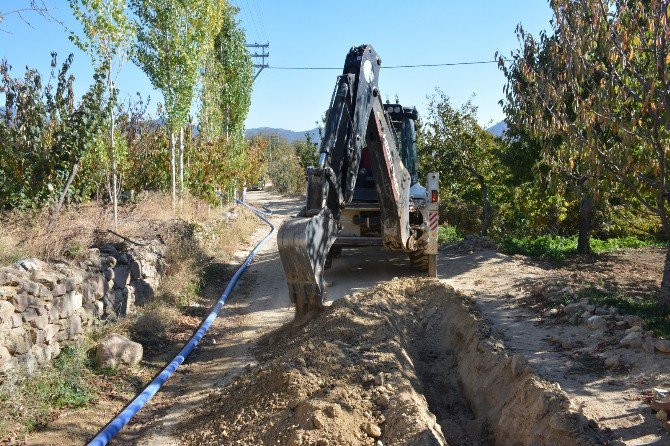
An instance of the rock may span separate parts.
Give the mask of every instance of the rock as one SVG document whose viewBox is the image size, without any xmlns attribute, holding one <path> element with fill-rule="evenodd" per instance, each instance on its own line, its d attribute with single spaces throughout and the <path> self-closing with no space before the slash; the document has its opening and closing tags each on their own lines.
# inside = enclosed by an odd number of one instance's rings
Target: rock
<svg viewBox="0 0 670 446">
<path fill-rule="evenodd" d="M 597 306 L 589 304 L 584 307 L 586 311 L 592 314 L 595 311 L 596 307 Z"/>
<path fill-rule="evenodd" d="M 16 308 L 9 302 L 7 301 L 0 301 L 0 328 L 12 328 L 12 317 Z"/>
<path fill-rule="evenodd" d="M 21 314 L 19 313 L 14 313 L 12 316 L 12 328 L 16 328 L 21 326 L 23 322 L 23 319 Z"/>
<path fill-rule="evenodd" d="M 625 329 L 625 334 L 628 334 L 634 332 L 639 332 L 641 333 L 643 331 L 640 325 L 635 325 L 630 328 L 626 330 Z"/>
<path fill-rule="evenodd" d="M 11 354 L 18 355 L 24 354 L 28 352 L 31 346 L 29 334 L 21 327 L 17 327 L 10 330 L 7 337 L 5 341 L 5 345 Z"/>
<path fill-rule="evenodd" d="M 381 437 L 382 433 L 380 428 L 377 424 L 370 422 L 366 422 L 361 425 L 361 429 L 369 436 L 376 439 L 377 438 Z"/>
<path fill-rule="evenodd" d="M 638 331 L 634 331 L 627 334 L 620 342 L 621 345 L 626 347 L 637 348 L 642 346 L 643 340 L 642 334 Z"/>
<path fill-rule="evenodd" d="M 607 321 L 604 317 L 597 315 L 593 316 L 592 316 L 587 319 L 587 325 L 590 329 L 595 330 L 605 330 L 607 327 Z"/>
<path fill-rule="evenodd" d="M 322 429 L 325 425 L 324 421 L 321 414 L 319 413 L 315 413 L 311 421 L 315 429 Z"/>
<path fill-rule="evenodd" d="M 17 294 L 17 290 L 15 287 L 7 286 L 0 286 L 0 301 L 3 300 L 8 300 L 15 296 Z"/>
<path fill-rule="evenodd" d="M 53 324 L 49 324 L 44 328 L 45 334 L 45 342 L 50 343 L 58 332 L 59 330 L 59 326 Z"/>
<path fill-rule="evenodd" d="M 577 303 L 571 303 L 567 305 L 563 308 L 564 312 L 569 315 L 579 314 L 583 311 L 583 307 L 581 304 Z"/>
<path fill-rule="evenodd" d="M 596 315 L 606 315 L 611 314 L 611 313 L 608 308 L 602 307 L 596 307 L 595 312 Z"/>
<path fill-rule="evenodd" d="M 78 334 L 82 333 L 82 328 L 81 321 L 80 317 L 76 315 L 72 315 L 69 319 L 69 335 L 72 336 L 78 335 Z"/>
<path fill-rule="evenodd" d="M 65 283 L 61 283 L 56 285 L 53 287 L 52 292 L 53 297 L 57 297 L 65 295 L 67 291 Z"/>
<path fill-rule="evenodd" d="M 3 370 L 3 365 L 9 361 L 12 357 L 12 356 L 8 349 L 0 344 L 0 370 Z"/>
<path fill-rule="evenodd" d="M 92 280 L 87 280 L 82 283 L 82 294 L 84 303 L 88 303 L 93 302 L 102 297 L 102 294 L 96 283 Z"/>
<path fill-rule="evenodd" d="M 657 350 L 664 353 L 670 353 L 670 340 L 669 340 L 660 339 L 656 340 L 655 345 L 656 350 Z"/>
<path fill-rule="evenodd" d="M 70 291 L 64 296 L 54 299 L 53 304 L 52 311 L 56 311 L 60 318 L 66 318 L 74 314 L 74 311 L 82 307 L 83 303 L 83 296 L 79 293 L 75 291 Z"/>
<path fill-rule="evenodd" d="M 46 271 L 34 271 L 30 277 L 32 281 L 40 284 L 44 286 L 50 290 L 52 290 L 58 282 L 58 278 L 55 273 Z"/>
<path fill-rule="evenodd" d="M 140 262 L 136 260 L 134 260 L 129 264 L 130 270 L 130 276 L 131 280 L 138 280 L 142 278 L 142 266 Z"/>
<path fill-rule="evenodd" d="M 384 384 L 384 374 L 385 373 L 381 372 L 375 376 L 374 380 L 376 385 L 379 386 L 383 386 Z"/>
<path fill-rule="evenodd" d="M 375 402 L 380 406 L 385 408 L 389 407 L 390 403 L 390 399 L 388 395 L 384 394 L 380 394 L 376 399 Z"/>
<path fill-rule="evenodd" d="M 25 271 L 29 271 L 29 272 L 42 270 L 46 264 L 40 260 L 33 258 L 29 258 L 31 259 L 26 259 L 18 261 L 14 264 L 15 268 Z"/>
<path fill-rule="evenodd" d="M 114 269 L 114 277 L 113 279 L 115 288 L 122 289 L 126 287 L 130 282 L 130 269 L 128 266 L 119 264 Z"/>
<path fill-rule="evenodd" d="M 132 366 L 137 364 L 141 361 L 143 353 L 143 348 L 141 344 L 132 341 L 118 334 L 110 334 L 104 338 L 96 348 L 96 362 L 101 367 L 116 367 L 120 365 L 125 365 Z"/>
<path fill-rule="evenodd" d="M 46 342 L 45 332 L 42 330 L 32 328 L 29 330 L 29 334 L 33 347 L 37 344 L 42 344 Z"/>
<path fill-rule="evenodd" d="M 520 376 L 527 367 L 528 363 L 526 359 L 523 354 L 517 353 L 512 357 L 511 364 L 511 370 L 514 376 L 516 377 Z"/>
<path fill-rule="evenodd" d="M 26 322 L 30 322 L 37 318 L 38 316 L 36 309 L 32 308 L 26 308 L 22 313 L 23 321 Z"/>
<path fill-rule="evenodd" d="M 74 277 L 70 277 L 64 280 L 63 284 L 65 285 L 66 291 L 67 292 L 71 292 L 75 290 L 77 286 L 81 283 L 81 281 Z"/>
<path fill-rule="evenodd" d="M 103 271 L 103 275 L 106 281 L 112 281 L 114 278 L 114 270 L 112 269 L 107 269 Z"/>
<path fill-rule="evenodd" d="M 655 343 L 653 338 L 649 337 L 645 338 L 644 338 L 642 342 L 642 349 L 649 353 L 653 353 L 655 350 Z"/>
<path fill-rule="evenodd" d="M 154 295 L 154 290 L 146 281 L 142 280 L 133 280 L 130 284 L 134 289 L 135 299 L 135 303 L 139 305 L 143 305 L 153 299 Z"/>
<path fill-rule="evenodd" d="M 48 316 L 47 314 L 43 314 L 38 316 L 30 322 L 32 326 L 40 330 L 44 330 L 48 324 L 49 320 L 48 321 Z"/>
<path fill-rule="evenodd" d="M 613 369 L 619 367 L 620 363 L 620 356 L 617 354 L 615 354 L 610 356 L 605 359 L 604 364 L 606 368 Z"/>
<path fill-rule="evenodd" d="M 329 418 L 336 418 L 342 414 L 342 410 L 340 405 L 338 404 L 330 404 L 325 407 L 324 412 Z"/>
<path fill-rule="evenodd" d="M 656 417 L 659 421 L 664 422 L 668 420 L 668 414 L 667 412 L 663 410 L 659 410 L 656 414 Z"/>
<path fill-rule="evenodd" d="M 20 312 L 25 311 L 28 306 L 37 302 L 35 298 L 24 292 L 11 297 L 10 302 L 15 306 L 15 311 Z"/>
<path fill-rule="evenodd" d="M 559 313 L 558 309 L 554 308 L 552 308 L 546 311 L 542 314 L 546 317 L 551 317 L 556 315 Z"/>
</svg>

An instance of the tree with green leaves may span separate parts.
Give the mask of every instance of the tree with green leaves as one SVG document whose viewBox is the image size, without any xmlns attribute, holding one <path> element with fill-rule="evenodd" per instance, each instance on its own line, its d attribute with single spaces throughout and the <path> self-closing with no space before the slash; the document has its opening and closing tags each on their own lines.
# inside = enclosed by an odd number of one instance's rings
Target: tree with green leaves
<svg viewBox="0 0 670 446">
<path fill-rule="evenodd" d="M 575 134 L 562 132 L 559 128 L 556 116 L 559 112 L 564 119 L 576 126 L 575 116 L 570 111 L 581 86 L 574 84 L 566 85 L 563 78 L 563 69 L 560 65 L 565 48 L 561 47 L 559 34 L 548 35 L 542 31 L 538 40 L 524 30 L 522 26 L 517 26 L 517 35 L 522 48 L 512 53 L 510 64 L 501 59 L 500 67 L 509 81 L 504 89 L 506 100 L 503 105 L 511 131 L 517 133 L 515 148 L 520 149 L 541 146 L 540 154 L 543 163 L 550 167 L 548 177 L 555 175 L 568 194 L 578 197 L 578 237 L 577 252 L 584 254 L 589 253 L 594 209 L 599 197 L 600 184 L 603 180 L 598 164 L 585 142 Z"/>
<path fill-rule="evenodd" d="M 12 78 L 11 68 L 5 61 L 0 66 L 0 93 L 5 97 L 4 112 L 0 122 L 0 208 L 38 208 L 53 202 L 52 222 L 55 220 L 62 205 L 71 192 L 71 185 L 79 170 L 80 162 L 96 143 L 107 116 L 105 107 L 101 107 L 105 91 L 104 66 L 94 74 L 94 83 L 77 105 L 73 87 L 74 78 L 69 72 L 73 58 L 71 54 L 58 69 L 56 54 L 52 53 L 52 77 L 44 84 L 37 70 L 27 69 L 23 78 Z"/>
<path fill-rule="evenodd" d="M 670 142 L 670 79 L 667 69 L 670 64 L 669 42 L 670 38 L 669 0 L 628 1 L 618 0 L 551 0 L 554 15 L 552 37 L 541 37 L 538 45 L 552 54 L 547 70 L 533 73 L 524 62 L 519 69 L 525 71 L 528 82 L 533 82 L 542 90 L 535 97 L 535 105 L 527 108 L 524 113 L 546 116 L 544 122 L 552 132 L 570 139 L 580 151 L 580 159 L 590 171 L 627 190 L 629 196 L 660 220 L 665 237 L 670 239 L 670 218 L 668 214 L 668 162 L 666 152 Z M 666 258 L 659 299 L 663 305 L 670 308 L 670 249 Z"/>
<path fill-rule="evenodd" d="M 476 118 L 477 108 L 469 101 L 459 109 L 452 106 L 449 97 L 438 89 L 430 100 L 428 118 L 422 125 L 422 142 L 419 146 L 420 154 L 420 164 L 424 171 L 440 173 L 444 191 L 463 200 L 478 203 L 481 210 L 481 235 L 487 235 L 493 219 L 493 209 L 490 196 L 491 182 L 494 178 L 496 161 L 494 153 L 497 144 L 495 138 L 478 124 Z"/>
<path fill-rule="evenodd" d="M 245 44 L 246 40 L 244 30 L 240 28 L 235 18 L 239 10 L 228 3 L 223 10 L 221 26 L 216 35 L 213 44 L 205 54 L 203 62 L 204 68 L 201 94 L 200 123 L 203 136 L 210 141 L 223 137 L 228 141 L 232 138 L 240 140 L 244 137 L 243 132 L 244 124 L 250 105 L 253 80 L 253 65 Z"/>
<path fill-rule="evenodd" d="M 203 57 L 214 41 L 214 36 L 220 29 L 225 0 L 210 1 L 206 0 L 131 0 L 131 4 L 137 19 L 137 43 L 133 59 L 148 76 L 153 86 L 161 91 L 163 95 L 168 129 L 170 136 L 171 182 L 173 209 L 176 209 L 176 163 L 175 154 L 176 134 L 180 134 L 179 143 L 180 189 L 183 189 L 183 128 L 187 121 Z"/>
<path fill-rule="evenodd" d="M 114 109 L 116 104 L 115 79 L 122 67 L 129 57 L 134 36 L 134 29 L 126 11 L 127 7 L 127 0 L 69 0 L 70 7 L 83 29 L 83 37 L 71 32 L 70 37 L 76 46 L 89 54 L 97 68 L 107 66 L 107 106 L 109 110 L 109 158 L 111 165 L 111 183 L 110 187 L 113 206 L 114 224 L 118 225 L 118 176 L 115 152 L 115 122 Z"/>
</svg>

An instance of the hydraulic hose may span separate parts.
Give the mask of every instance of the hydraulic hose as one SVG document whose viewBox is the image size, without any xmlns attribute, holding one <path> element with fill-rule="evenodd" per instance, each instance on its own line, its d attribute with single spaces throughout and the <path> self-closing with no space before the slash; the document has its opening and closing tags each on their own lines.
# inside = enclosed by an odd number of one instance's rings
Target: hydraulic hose
<svg viewBox="0 0 670 446">
<path fill-rule="evenodd" d="M 242 265 L 236 271 L 221 296 L 208 315 L 203 321 L 199 328 L 177 354 L 132 401 L 128 403 L 120 413 L 103 428 L 97 434 L 87 445 L 92 446 L 99 446 L 106 445 L 161 388 L 167 380 L 193 351 L 221 310 L 239 278 L 249 265 L 261 247 L 274 232 L 276 227 L 264 216 L 273 214 L 266 206 L 262 206 L 266 211 L 262 211 L 236 199 L 237 203 L 251 210 L 256 216 L 270 227 L 270 231 L 262 238 L 249 254 Z"/>
</svg>

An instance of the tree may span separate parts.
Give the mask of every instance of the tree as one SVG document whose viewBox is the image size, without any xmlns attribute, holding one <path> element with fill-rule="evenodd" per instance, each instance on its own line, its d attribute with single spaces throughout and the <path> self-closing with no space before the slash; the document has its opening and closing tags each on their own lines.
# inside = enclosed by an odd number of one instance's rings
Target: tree
<svg viewBox="0 0 670 446">
<path fill-rule="evenodd" d="M 541 40 L 542 45 L 551 46 L 554 69 L 549 72 L 556 81 L 546 82 L 545 75 L 535 78 L 535 83 L 549 89 L 543 96 L 544 113 L 548 115 L 554 131 L 572 139 L 582 149 L 582 158 L 591 170 L 625 188 L 634 199 L 659 218 L 666 238 L 670 238 L 670 221 L 668 215 L 668 164 L 666 153 L 670 140 L 670 79 L 667 68 L 670 63 L 668 11 L 669 0 L 628 1 L 618 0 L 553 0 L 551 4 L 554 14 L 553 26 L 555 45 L 547 37 Z M 666 258 L 659 298 L 661 304 L 670 309 L 670 249 Z"/>
<path fill-rule="evenodd" d="M 509 81 L 505 88 L 506 100 L 503 106 L 512 130 L 517 130 L 518 141 L 525 141 L 529 149 L 539 144 L 543 163 L 550 167 L 548 174 L 556 173 L 568 192 L 578 198 L 578 237 L 577 252 L 585 254 L 590 253 L 590 240 L 594 210 L 602 178 L 600 167 L 583 140 L 578 134 L 566 133 L 561 130 L 561 122 L 567 122 L 575 127 L 579 125 L 571 108 L 579 94 L 580 85 L 564 83 L 564 68 L 560 62 L 565 51 L 560 42 L 560 34 L 548 35 L 543 31 L 538 41 L 519 25 L 516 32 L 522 48 L 512 54 L 512 62 L 507 66 L 501 57 L 500 67 Z M 523 143 L 516 148 L 524 148 Z"/>
<path fill-rule="evenodd" d="M 111 183 L 110 187 L 113 206 L 114 224 L 118 226 L 118 193 L 117 180 L 118 176 L 115 152 L 115 123 L 114 108 L 116 104 L 116 95 L 114 86 L 115 78 L 128 58 L 134 35 L 134 31 L 130 21 L 126 14 L 127 0 L 69 0 L 70 7 L 83 28 L 84 38 L 71 32 L 70 39 L 81 49 L 89 54 L 97 68 L 107 66 L 107 106 L 109 110 L 109 157 L 111 164 Z"/>
<path fill-rule="evenodd" d="M 30 23 L 26 17 L 26 14 L 31 13 L 36 13 L 49 20 L 56 21 L 50 13 L 48 8 L 43 0 L 30 0 L 14 1 L 12 9 L 0 9 L 0 27 L 6 17 L 14 15 L 19 16 L 19 18 L 27 24 L 30 25 Z"/>
<path fill-rule="evenodd" d="M 481 235 L 487 235 L 493 218 L 493 209 L 490 198 L 490 184 L 495 172 L 494 166 L 496 162 L 493 155 L 496 145 L 495 137 L 479 126 L 476 120 L 476 107 L 469 101 L 459 109 L 453 107 L 448 96 L 438 89 L 431 99 L 429 106 L 429 115 L 426 123 L 422 125 L 423 142 L 420 146 L 421 165 L 425 171 L 440 172 L 442 183 L 448 185 L 444 190 L 467 200 L 472 197 L 472 187 L 475 183 L 479 196 L 476 200 L 481 208 Z"/>
<path fill-rule="evenodd" d="M 40 207 L 47 203 L 54 203 L 52 217 L 53 222 L 70 191 L 70 187 L 79 169 L 80 160 L 89 151 L 98 139 L 101 127 L 107 117 L 105 110 L 100 107 L 104 93 L 104 75 L 99 71 L 95 73 L 94 83 L 79 103 L 75 104 L 73 88 L 74 77 L 68 74 L 73 58 L 71 54 L 57 71 L 56 53 L 52 53 L 52 75 L 45 87 L 37 70 L 27 69 L 24 78 L 12 78 L 9 65 L 4 61 L 0 66 L 0 93 L 5 97 L 4 112 L 0 122 L 0 208 L 17 208 Z M 55 91 L 51 82 L 56 79 Z"/>
<path fill-rule="evenodd" d="M 173 207 L 176 211 L 176 177 L 175 138 L 178 131 L 180 135 L 179 151 L 180 179 L 180 189 L 183 188 L 183 127 L 187 121 L 203 56 L 213 41 L 213 36 L 221 27 L 222 12 L 225 4 L 224 0 L 211 1 L 205 0 L 130 0 L 137 19 L 137 43 L 133 59 L 148 76 L 153 86 L 161 91 L 164 98 L 170 141 L 171 181 Z"/>
<path fill-rule="evenodd" d="M 314 140 L 313 142 L 310 133 L 305 133 L 305 139 L 294 142 L 294 146 L 302 167 L 304 171 L 311 166 L 316 166 L 319 160 L 318 145 Z"/>
<path fill-rule="evenodd" d="M 221 26 L 216 35 L 213 44 L 204 56 L 203 86 L 201 92 L 200 124 L 202 133 L 207 140 L 212 141 L 223 136 L 227 139 L 234 138 L 241 140 L 244 136 L 243 132 L 244 124 L 250 106 L 253 77 L 253 65 L 245 44 L 246 40 L 244 30 L 240 28 L 235 18 L 239 10 L 231 5 L 226 5 L 223 10 Z"/>
</svg>

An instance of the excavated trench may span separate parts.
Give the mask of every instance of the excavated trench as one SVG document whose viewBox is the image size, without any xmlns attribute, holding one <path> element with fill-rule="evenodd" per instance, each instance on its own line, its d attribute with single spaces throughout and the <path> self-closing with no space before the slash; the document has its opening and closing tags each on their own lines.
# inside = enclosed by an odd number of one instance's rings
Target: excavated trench
<svg viewBox="0 0 670 446">
<path fill-rule="evenodd" d="M 257 353 L 260 362 L 238 377 L 204 408 L 185 421 L 182 442 L 186 444 L 251 444 L 312 445 L 452 445 L 591 445 L 604 444 L 600 433 L 590 427 L 587 418 L 571 409 L 569 399 L 558 387 L 540 379 L 521 355 L 512 355 L 468 300 L 441 282 L 427 279 L 396 279 L 371 290 L 337 301 L 322 314 L 309 320 L 295 321 L 263 338 Z"/>
</svg>

